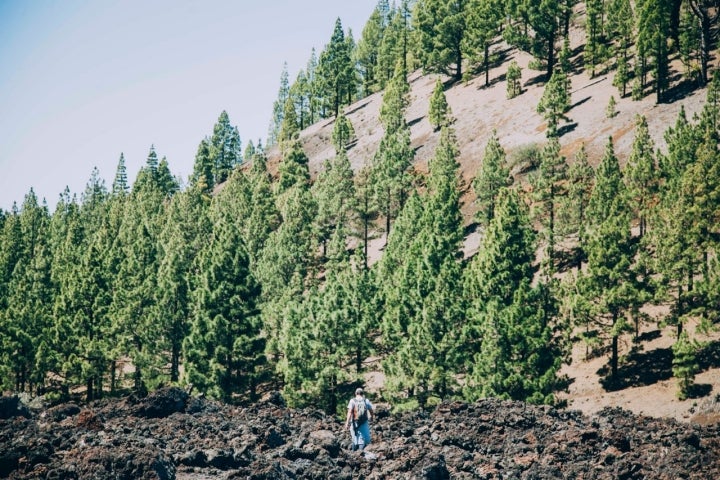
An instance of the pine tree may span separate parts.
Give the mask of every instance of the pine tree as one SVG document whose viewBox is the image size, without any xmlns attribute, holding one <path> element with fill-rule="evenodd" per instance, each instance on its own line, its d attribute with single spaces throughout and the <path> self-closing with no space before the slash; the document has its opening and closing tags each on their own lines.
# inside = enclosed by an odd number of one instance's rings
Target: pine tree
<svg viewBox="0 0 720 480">
<path fill-rule="evenodd" d="M 273 104 L 272 118 L 271 119 L 268 134 L 267 142 L 268 146 L 273 146 L 278 142 L 278 138 L 281 126 L 283 122 L 286 103 L 290 96 L 289 74 L 288 73 L 287 62 L 284 62 L 280 78 L 280 83 L 277 98 Z"/>
<path fill-rule="evenodd" d="M 561 34 L 561 27 L 566 18 L 566 6 L 559 1 L 535 0 L 519 0 L 507 6 L 507 11 L 510 16 L 520 21 L 521 24 L 511 24 L 504 30 L 504 36 L 512 44 L 532 54 L 539 60 L 544 60 L 546 64 L 547 79 L 551 77 L 554 72 L 556 54 L 555 47 L 555 42 Z M 533 34 L 532 36 L 526 27 L 530 27 Z M 524 25 L 525 27 L 521 32 L 520 27 Z"/>
<path fill-rule="evenodd" d="M 191 186 L 198 187 L 206 193 L 210 193 L 215 185 L 214 170 L 210 150 L 210 144 L 209 139 L 205 138 L 200 142 L 195 158 L 193 173 L 190 178 Z"/>
<path fill-rule="evenodd" d="M 124 240 L 120 234 L 125 216 L 126 209 L 130 208 L 130 196 L 122 190 L 118 193 L 114 189 L 108 200 L 107 215 L 99 228 L 95 233 L 92 240 L 92 248 L 87 251 L 90 256 L 93 250 L 102 252 L 101 256 L 91 257 L 100 262 L 99 269 L 107 292 L 97 304 L 102 306 L 102 322 L 101 335 L 108 348 L 109 369 L 110 377 L 109 382 L 110 392 L 115 393 L 121 379 L 120 363 L 125 354 L 121 347 L 122 323 L 119 318 L 115 295 L 115 291 L 122 288 L 120 274 L 121 267 L 125 259 Z"/>
<path fill-rule="evenodd" d="M 443 84 L 439 78 L 436 81 L 434 90 L 430 99 L 430 104 L 428 116 L 429 121 L 436 131 L 442 129 L 440 128 L 449 126 L 450 120 L 452 114 L 446 98 L 445 96 Z"/>
<path fill-rule="evenodd" d="M 12 209 L 4 215 L 2 235 L 0 237 L 0 375 L 0 384 L 5 389 L 18 389 L 17 367 L 13 353 L 17 349 L 12 318 L 8 316 L 8 310 L 13 274 L 22 257 L 22 234 L 19 217 L 20 213 L 16 203 L 13 203 Z"/>
<path fill-rule="evenodd" d="M 695 377 L 700 368 L 698 364 L 697 355 L 701 346 L 696 340 L 691 340 L 686 332 L 682 332 L 679 338 L 672 346 L 673 356 L 672 366 L 673 376 L 678 379 L 678 391 L 677 395 L 679 400 L 686 400 L 692 393 Z"/>
<path fill-rule="evenodd" d="M 194 260 L 200 253 L 199 243 L 202 236 L 201 218 L 207 215 L 206 206 L 207 200 L 203 197 L 200 189 L 191 189 L 173 197 L 165 211 L 166 223 L 159 235 L 160 257 L 158 266 L 156 304 L 162 331 L 162 351 L 170 366 L 169 379 L 172 383 L 180 380 L 180 368 L 183 342 L 187 334 L 192 303 L 191 294 L 193 286 L 191 276 Z"/>
<path fill-rule="evenodd" d="M 712 30 L 718 21 L 717 3 L 712 0 L 688 0 L 688 3 L 700 26 L 700 51 L 701 81 L 705 84 L 708 80 L 708 75 L 711 47 L 712 49 Z"/>
<path fill-rule="evenodd" d="M 357 46 L 355 42 L 352 30 L 348 29 L 347 35 L 345 37 L 345 45 L 349 59 L 345 66 L 346 73 L 345 74 L 346 81 L 345 90 L 346 94 L 345 105 L 349 105 L 356 101 L 361 93 L 361 78 L 357 68 L 357 64 L 355 60 Z"/>
<path fill-rule="evenodd" d="M 410 38 L 412 34 L 410 4 L 408 0 L 402 0 L 399 7 L 394 6 L 387 11 L 387 26 L 384 31 L 378 54 L 378 80 L 380 89 L 384 89 L 394 76 L 395 71 L 398 67 L 407 74 L 412 61 L 411 55 Z"/>
<path fill-rule="evenodd" d="M 584 251 L 586 238 L 585 231 L 587 211 L 590 195 L 594 185 L 594 170 L 589 164 L 584 144 L 575 156 L 575 160 L 568 169 L 568 188 L 567 195 L 563 204 L 561 214 L 566 235 L 575 235 L 577 239 L 577 251 L 574 255 L 575 266 L 579 271 L 586 256 Z"/>
<path fill-rule="evenodd" d="M 284 112 L 283 121 L 280 127 L 277 140 L 281 151 L 284 152 L 290 144 L 299 138 L 299 128 L 294 104 L 293 103 L 291 98 L 286 101 Z"/>
<path fill-rule="evenodd" d="M 296 138 L 292 141 L 288 141 L 284 150 L 282 160 L 279 166 L 279 178 L 276 184 L 277 192 L 280 193 L 284 192 L 295 186 L 307 189 L 309 186 L 310 175 L 308 165 L 309 160 L 303 149 L 300 139 Z"/>
<path fill-rule="evenodd" d="M 267 170 L 265 156 L 260 147 L 257 152 L 251 157 L 252 167 L 247 178 L 249 198 L 246 207 L 249 211 L 239 217 L 244 219 L 242 236 L 245 242 L 251 261 L 252 271 L 257 277 L 256 266 L 269 235 L 276 229 L 279 223 L 279 215 L 275 202 L 276 200 L 272 190 L 270 175 Z"/>
<path fill-rule="evenodd" d="M 290 100 L 293 104 L 296 113 L 297 121 L 300 131 L 310 125 L 309 121 L 310 115 L 310 86 L 305 73 L 304 70 L 300 70 L 295 81 L 290 88 Z"/>
<path fill-rule="evenodd" d="M 699 262 L 699 251 L 692 238 L 692 225 L 695 221 L 690 214 L 695 202 L 693 187 L 686 191 L 683 186 L 694 182 L 688 172 L 692 171 L 700 144 L 695 127 L 688 122 L 683 108 L 681 108 L 675 126 L 667 129 L 665 133 L 665 140 L 667 144 L 667 154 L 658 157 L 661 179 L 659 194 L 659 203 L 652 217 L 651 237 L 649 243 L 653 245 L 656 263 L 655 270 L 660 273 L 659 281 L 660 291 L 659 296 L 673 300 L 670 314 L 666 320 L 669 325 L 675 325 L 679 336 L 692 308 L 691 303 L 694 296 L 694 280 Z"/>
<path fill-rule="evenodd" d="M 378 67 L 378 61 L 379 53 L 385 31 L 387 27 L 387 18 L 385 18 L 380 5 L 377 5 L 373 11 L 370 17 L 363 28 L 361 36 L 357 46 L 356 57 L 361 73 L 363 89 L 363 94 L 367 96 L 379 90 Z"/>
<path fill-rule="evenodd" d="M 477 218 L 480 223 L 484 225 L 488 225 L 495 215 L 496 198 L 501 188 L 507 186 L 510 176 L 505 160 L 505 152 L 499 142 L 496 131 L 494 131 L 486 146 L 482 163 L 479 172 L 477 173 L 472 185 L 476 195 L 478 208 Z"/>
<path fill-rule="evenodd" d="M 355 185 L 356 197 L 357 219 L 360 224 L 359 229 L 362 240 L 364 267 L 368 269 L 368 247 L 370 239 L 370 229 L 371 223 L 377 214 L 377 206 L 375 202 L 372 182 L 373 180 L 373 172 L 371 166 L 367 165 L 359 171 L 355 177 L 356 184 Z"/>
<path fill-rule="evenodd" d="M 647 218 L 656 203 L 659 183 L 659 174 L 655 159 L 654 144 L 649 134 L 647 122 L 644 116 L 639 116 L 636 120 L 636 127 L 632 150 L 625 169 L 624 174 L 632 209 L 639 220 L 640 238 L 645 235 L 647 228 Z"/>
<path fill-rule="evenodd" d="M 216 184 L 224 182 L 228 177 L 234 168 L 242 162 L 242 149 L 240 137 L 237 128 L 231 125 L 227 111 L 222 111 L 213 129 L 213 135 L 209 138 L 210 162 L 213 166 L 213 178 Z"/>
<path fill-rule="evenodd" d="M 664 98 L 664 94 L 668 87 L 669 63 L 669 51 L 667 43 L 670 29 L 670 4 L 664 0 L 644 0 L 637 10 L 638 20 L 638 34 L 637 38 L 638 52 L 641 57 L 640 63 L 643 64 L 646 55 L 652 58 L 652 62 L 656 96 L 656 102 L 660 103 Z M 645 86 L 645 70 L 641 64 L 641 87 Z"/>
<path fill-rule="evenodd" d="M 160 189 L 166 196 L 170 197 L 179 191 L 180 187 L 178 180 L 172 176 L 167 159 L 163 156 L 158 166 L 157 180 Z"/>
<path fill-rule="evenodd" d="M 349 231 L 349 227 L 355 207 L 355 190 L 352 170 L 347 155 L 343 150 L 336 157 L 325 162 L 325 168 L 319 175 L 312 189 L 318 208 L 315 224 L 319 238 L 319 242 L 323 247 L 323 253 L 327 252 L 327 242 L 335 231 L 340 228 L 345 232 Z"/>
<path fill-rule="evenodd" d="M 54 286 L 53 299 L 52 323 L 42 348 L 43 352 L 38 352 L 38 359 L 42 362 L 44 369 L 62 379 L 59 386 L 61 398 L 69 398 L 70 387 L 82 382 L 80 351 L 86 331 L 77 327 L 76 319 L 87 312 L 80 305 L 82 296 L 78 294 L 77 284 L 83 280 L 78 276 L 84 272 L 78 271 L 85 245 L 85 233 L 80 217 L 80 209 L 75 197 L 71 197 L 67 187 L 56 205 L 55 211 L 50 220 L 49 237 L 52 260 L 50 267 L 51 280 Z M 88 393 L 88 398 L 93 399 L 93 386 L 90 382 Z"/>
<path fill-rule="evenodd" d="M 43 387 L 45 382 L 45 368 L 35 368 L 39 350 L 43 343 L 48 344 L 47 334 L 52 314 L 52 287 L 50 275 L 51 254 L 48 235 L 49 214 L 46 204 L 40 204 L 32 188 L 25 198 L 17 218 L 19 223 L 19 243 L 14 244 L 19 250 L 7 289 L 7 307 L 5 312 L 4 341 L 7 368 L 14 384 L 14 390 L 32 392 Z"/>
<path fill-rule="evenodd" d="M 522 93 L 521 78 L 521 68 L 514 59 L 509 65 L 507 71 L 506 77 L 507 81 L 507 91 L 506 95 L 508 99 L 514 98 Z"/>
<path fill-rule="evenodd" d="M 558 387 L 558 373 L 561 361 L 560 347 L 553 331 L 554 301 L 549 298 L 545 286 L 531 287 L 534 270 L 533 265 L 535 239 L 525 207 L 514 190 L 501 189 L 498 200 L 498 212 L 489 225 L 479 251 L 465 271 L 464 290 L 468 303 L 468 323 L 462 334 L 466 350 L 464 356 L 468 375 L 463 395 L 470 400 L 490 396 L 529 401 L 535 403 L 552 403 L 554 399 L 552 394 Z"/>
<path fill-rule="evenodd" d="M 698 81 L 703 85 L 707 80 L 707 78 L 701 79 L 702 72 L 700 63 L 701 57 L 701 26 L 693 13 L 691 6 L 689 2 L 682 2 L 681 12 L 679 20 L 678 49 L 679 56 L 684 68 L 686 78 Z"/>
<path fill-rule="evenodd" d="M 324 117 L 337 116 L 340 112 L 341 108 L 349 103 L 348 98 L 352 99 L 355 82 L 355 72 L 352 55 L 339 17 L 335 23 L 334 30 L 330 41 L 320 55 L 317 74 L 323 97 L 329 110 L 320 114 Z"/>
<path fill-rule="evenodd" d="M 546 132 L 546 136 L 549 138 L 558 136 L 558 124 L 561 119 L 568 120 L 565 114 L 570 108 L 570 101 L 569 80 L 564 72 L 560 70 L 556 70 L 547 84 L 536 110 L 544 117 L 548 124 Z"/>
<path fill-rule="evenodd" d="M 405 304 L 408 315 L 405 319 L 407 336 L 383 363 L 388 379 L 388 389 L 394 394 L 411 392 L 410 396 L 417 396 L 420 405 L 426 405 L 430 397 L 445 398 L 456 390 L 455 374 L 459 366 L 459 346 L 456 332 L 461 328 L 463 306 L 459 296 L 461 269 L 457 261 L 462 243 L 462 216 L 460 210 L 461 181 L 457 159 L 459 152 L 453 129 L 443 127 L 434 157 L 429 163 L 428 191 L 417 234 L 399 240 L 399 244 L 410 243 L 398 273 L 394 277 L 396 290 L 387 297 L 400 296 Z M 398 327 L 398 319 L 389 315 L 386 325 Z"/>
<path fill-rule="evenodd" d="M 458 81 L 462 79 L 463 71 L 462 63 L 466 56 L 465 48 L 466 22 L 470 9 L 471 2 L 460 0 L 445 1 L 437 0 L 419 0 L 415 5 L 415 9 L 413 17 L 419 43 L 418 54 L 426 70 L 446 74 L 451 76 Z"/>
<path fill-rule="evenodd" d="M 151 170 L 146 167 L 139 172 L 126 206 L 118 234 L 122 256 L 115 280 L 111 310 L 112 319 L 117 330 L 119 355 L 129 355 L 135 369 L 133 380 L 133 387 L 136 392 L 143 393 L 154 386 L 161 378 L 159 355 L 155 342 L 159 337 L 156 306 L 158 255 L 158 239 L 164 194 L 153 180 Z"/>
<path fill-rule="evenodd" d="M 396 68 L 394 75 L 383 95 L 383 99 L 380 111 L 380 120 L 384 127 L 386 136 L 392 135 L 400 129 L 406 127 L 405 113 L 409 105 L 409 85 L 404 71 L 400 68 Z"/>
<path fill-rule="evenodd" d="M 193 316 L 189 335 L 184 344 L 185 355 L 187 359 L 186 381 L 193 384 L 200 391 L 227 401 L 236 393 L 253 397 L 256 391 L 259 370 L 264 354 L 264 340 L 261 336 L 260 312 L 257 305 L 260 295 L 260 286 L 250 271 L 248 255 L 234 219 L 226 213 L 224 202 L 234 201 L 225 196 L 215 202 L 213 214 L 215 219 L 211 240 L 202 254 L 202 280 L 194 294 Z"/>
<path fill-rule="evenodd" d="M 336 119 L 332 134 L 332 140 L 335 150 L 338 155 L 342 152 L 346 152 L 349 148 L 350 144 L 355 140 L 355 134 L 353 126 L 349 119 L 341 112 L 337 119 Z"/>
<path fill-rule="evenodd" d="M 589 69 L 591 78 L 595 76 L 595 68 L 605 60 L 605 49 L 604 45 L 605 35 L 604 28 L 605 4 L 605 0 L 588 0 L 586 3 L 586 41 L 584 53 L 585 66 Z"/>
<path fill-rule="evenodd" d="M 472 0 L 468 9 L 467 27 L 467 31 L 464 39 L 465 43 L 464 47 L 469 53 L 470 60 L 476 60 L 482 53 L 482 62 L 485 73 L 485 85 L 487 88 L 490 84 L 489 76 L 490 64 L 490 48 L 495 38 L 499 32 L 499 28 L 503 19 L 503 4 L 497 0 Z"/>
<path fill-rule="evenodd" d="M 399 349 L 407 335 L 407 330 L 409 322 L 416 317 L 420 300 L 411 288 L 414 283 L 414 273 L 410 269 L 417 264 L 408 262 L 419 252 L 411 250 L 423 230 L 424 209 L 422 201 L 417 193 L 413 192 L 409 197 L 405 206 L 398 217 L 393 230 L 390 235 L 383 255 L 377 267 L 377 275 L 379 295 L 379 300 L 382 304 L 382 322 L 381 326 L 383 349 L 390 352 L 395 352 Z"/>
<path fill-rule="evenodd" d="M 609 120 L 610 119 L 614 118 L 618 113 L 616 108 L 617 104 L 615 98 L 611 95 L 607 105 L 606 108 L 606 116 Z"/>
<path fill-rule="evenodd" d="M 617 68 L 613 83 L 620 91 L 621 97 L 625 97 L 627 93 L 627 85 L 630 79 L 630 67 L 631 49 L 634 39 L 634 16 L 630 0 L 611 0 L 608 5 L 607 9 L 608 15 L 608 36 L 616 42 L 615 47 L 615 53 Z"/>
<path fill-rule="evenodd" d="M 114 195 L 127 193 L 129 190 L 127 176 L 127 172 L 123 153 L 121 153 L 118 163 L 115 176 L 112 187 L 112 192 Z"/>
<path fill-rule="evenodd" d="M 542 153 L 540 165 L 537 174 L 533 182 L 533 195 L 537 205 L 535 216 L 542 226 L 543 235 L 546 243 L 546 257 L 545 273 L 549 279 L 555 271 L 555 263 L 557 255 L 556 248 L 556 243 L 559 231 L 557 224 L 559 205 L 565 195 L 565 185 L 567 178 L 568 169 L 565 157 L 560 155 L 560 144 L 557 138 L 551 138 Z"/>
<path fill-rule="evenodd" d="M 277 229 L 270 233 L 257 263 L 257 277 L 263 289 L 262 294 L 263 305 L 262 312 L 268 352 L 276 360 L 281 353 L 282 333 L 287 326 L 284 310 L 295 303 L 305 290 L 306 282 L 314 265 L 315 259 L 313 253 L 316 247 L 313 241 L 312 225 L 317 211 L 317 207 L 308 189 L 295 185 L 278 197 L 278 207 L 281 217 L 281 222 Z"/>
<path fill-rule="evenodd" d="M 317 77 L 318 61 L 315 49 L 313 48 L 305 69 L 305 73 L 308 91 L 307 92 L 308 114 L 308 125 L 315 123 L 319 115 L 321 99 L 320 86 L 320 82 Z"/>
<path fill-rule="evenodd" d="M 323 288 L 313 289 L 295 306 L 288 310 L 293 329 L 283 335 L 286 357 L 283 368 L 286 385 L 285 393 L 293 405 L 319 405 L 329 413 L 337 413 L 339 405 L 340 387 L 354 381 L 358 378 L 346 369 L 349 362 L 357 363 L 357 356 L 369 352 L 370 344 L 368 330 L 372 317 L 370 309 L 363 306 L 364 302 L 372 303 L 372 292 L 363 287 L 362 262 L 356 263 L 351 260 L 346 249 L 347 237 L 339 225 L 331 237 L 325 281 Z M 370 296 L 358 299 L 358 288 Z M 359 365 L 356 374 L 360 374 Z"/>
<path fill-rule="evenodd" d="M 414 154 L 410 144 L 410 131 L 405 119 L 405 111 L 408 104 L 407 93 L 409 89 L 405 75 L 401 69 L 397 69 L 392 81 L 384 93 L 380 114 L 380 119 L 386 130 L 373 160 L 374 186 L 375 190 L 374 195 L 376 203 L 386 222 L 386 239 L 388 238 L 392 219 L 397 217 L 404 205 L 410 190 L 408 173 Z"/>
<path fill-rule="evenodd" d="M 426 405 L 431 396 L 444 398 L 455 390 L 454 374 L 458 367 L 458 348 L 456 330 L 460 328 L 462 307 L 458 300 L 460 269 L 456 259 L 460 251 L 462 236 L 460 205 L 460 180 L 457 161 L 458 147 L 452 130 L 443 127 L 435 156 L 431 161 L 427 201 L 413 193 L 399 217 L 380 265 L 378 278 L 383 278 L 382 293 L 385 308 L 383 318 L 383 342 L 390 353 L 382 364 L 387 377 L 387 387 L 391 395 L 416 397 L 420 405 Z"/>
<path fill-rule="evenodd" d="M 639 287 L 634 266 L 636 243 L 632 240 L 627 195 L 611 139 L 609 138 L 605 153 L 596 172 L 596 184 L 589 201 L 588 214 L 589 227 L 587 243 L 588 266 L 586 274 L 579 276 L 579 281 L 584 296 L 592 307 L 592 316 L 600 334 L 610 341 L 611 347 L 610 369 L 609 382 L 616 381 L 619 357 L 618 344 L 620 335 L 629 329 L 626 314 L 644 303 L 644 297 Z"/>
</svg>

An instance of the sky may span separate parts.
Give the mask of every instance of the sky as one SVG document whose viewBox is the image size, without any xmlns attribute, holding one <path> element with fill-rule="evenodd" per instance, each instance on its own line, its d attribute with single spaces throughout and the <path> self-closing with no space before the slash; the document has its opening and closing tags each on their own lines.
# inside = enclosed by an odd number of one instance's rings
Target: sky
<svg viewBox="0 0 720 480">
<path fill-rule="evenodd" d="M 378 0 L 122 0 L 0 0 L 0 209 L 9 210 L 15 201 L 19 207 L 30 188 L 53 209 L 66 186 L 79 197 L 96 166 L 109 189 L 122 151 L 131 182 L 145 161 L 152 144 L 160 158 L 167 157 L 171 171 L 185 180 L 191 173 L 199 141 L 209 135 L 222 110 L 227 111 L 232 124 L 237 126 L 243 143 L 266 138 L 273 104 L 277 96 L 283 63 L 287 62 L 291 82 L 309 60 L 313 46 L 319 54 L 330 39 L 337 17 L 357 40 Z"/>
</svg>

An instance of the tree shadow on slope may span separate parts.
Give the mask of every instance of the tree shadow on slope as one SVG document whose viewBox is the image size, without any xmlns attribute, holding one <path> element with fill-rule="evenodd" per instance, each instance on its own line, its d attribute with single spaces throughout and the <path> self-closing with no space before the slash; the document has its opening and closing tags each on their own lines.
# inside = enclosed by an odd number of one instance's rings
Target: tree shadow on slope
<svg viewBox="0 0 720 480">
<path fill-rule="evenodd" d="M 659 348 L 648 351 L 630 353 L 623 364 L 618 367 L 617 375 L 613 378 L 610 374 L 608 365 L 603 366 L 597 373 L 602 377 L 600 382 L 607 392 L 616 391 L 632 387 L 648 386 L 672 378 L 672 348 Z"/>
<path fill-rule="evenodd" d="M 678 83 L 664 92 L 661 103 L 670 104 L 684 99 L 702 87 L 699 81 L 692 80 L 686 80 Z"/>
<path fill-rule="evenodd" d="M 673 354 L 672 347 L 644 351 L 632 352 L 623 364 L 619 366 L 616 377 L 612 378 L 609 374 L 609 366 L 605 365 L 597 372 L 601 377 L 601 385 L 609 392 L 632 387 L 649 386 L 673 378 L 672 367 Z M 713 368 L 720 368 L 720 342 L 714 341 L 709 343 L 697 353 L 697 362 L 700 372 Z M 695 384 L 688 398 L 697 398 L 709 395 L 712 390 L 712 386 L 707 384 Z"/>
<path fill-rule="evenodd" d="M 705 371 L 712 368 L 720 368 L 720 341 L 714 341 L 706 344 L 697 355 L 698 364 L 700 371 Z"/>
</svg>

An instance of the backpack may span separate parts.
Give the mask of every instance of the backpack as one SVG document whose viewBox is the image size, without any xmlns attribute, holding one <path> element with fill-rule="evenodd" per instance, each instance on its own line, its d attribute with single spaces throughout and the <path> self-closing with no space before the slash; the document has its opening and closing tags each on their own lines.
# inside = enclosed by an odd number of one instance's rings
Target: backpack
<svg viewBox="0 0 720 480">
<path fill-rule="evenodd" d="M 368 421 L 367 403 L 364 397 L 362 400 L 354 399 L 354 419 L 357 425 L 361 425 Z"/>
</svg>

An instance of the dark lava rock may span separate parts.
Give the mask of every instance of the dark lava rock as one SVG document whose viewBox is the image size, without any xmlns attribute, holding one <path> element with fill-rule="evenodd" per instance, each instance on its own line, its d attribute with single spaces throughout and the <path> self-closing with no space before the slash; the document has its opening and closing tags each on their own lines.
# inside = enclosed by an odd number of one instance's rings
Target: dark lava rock
<svg viewBox="0 0 720 480">
<path fill-rule="evenodd" d="M 21 416 L 26 418 L 30 418 L 30 413 L 26 406 L 21 403 L 19 397 L 12 395 L 14 396 L 0 396 L 0 419 L 9 419 L 15 417 Z"/>
<path fill-rule="evenodd" d="M 0 477 L 12 479 L 210 479 L 326 479 L 554 479 L 720 479 L 720 425 L 698 425 L 634 415 L 621 409 L 607 409 L 590 418 L 576 412 L 507 401 L 483 400 L 473 404 L 443 403 L 432 412 L 379 415 L 372 427 L 373 442 L 362 453 L 345 448 L 349 439 L 343 420 L 315 410 L 290 410 L 278 402 L 263 402 L 242 409 L 202 398 L 189 398 L 181 389 L 163 389 L 143 399 L 104 400 L 81 407 L 73 404 L 61 405 L 29 418 L 15 415 L 0 421 Z M 18 403 L 9 408 L 15 413 Z"/>
<path fill-rule="evenodd" d="M 170 387 L 168 388 L 163 388 L 154 392 L 147 397 L 141 400 L 135 411 L 136 416 L 147 418 L 163 418 L 177 412 L 184 412 L 190 395 L 185 391 L 176 387 Z"/>
<path fill-rule="evenodd" d="M 65 404 L 59 405 L 55 407 L 49 408 L 46 413 L 46 416 L 56 422 L 60 421 L 66 418 L 76 415 L 81 412 L 81 408 L 76 404 L 71 402 Z"/>
</svg>

